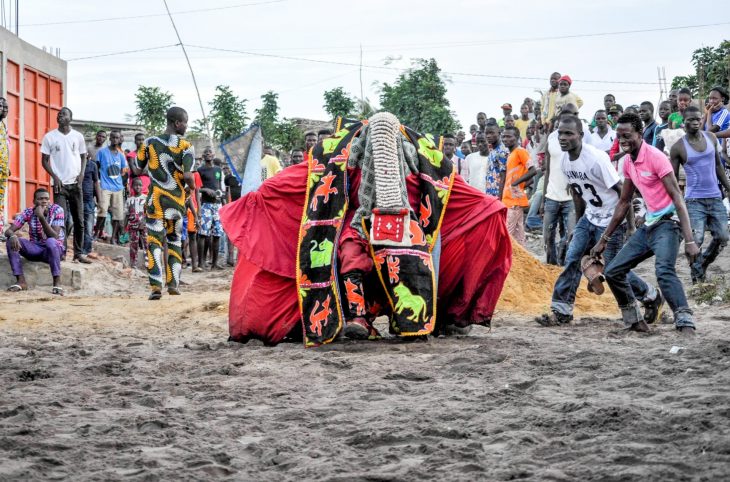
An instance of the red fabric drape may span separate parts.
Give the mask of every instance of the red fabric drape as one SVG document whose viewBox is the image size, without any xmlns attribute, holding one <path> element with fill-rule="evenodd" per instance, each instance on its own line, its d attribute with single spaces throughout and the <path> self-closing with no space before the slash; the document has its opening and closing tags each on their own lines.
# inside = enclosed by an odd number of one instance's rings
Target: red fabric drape
<svg viewBox="0 0 730 482">
<path fill-rule="evenodd" d="M 256 338 L 272 344 L 280 342 L 300 321 L 295 280 L 297 239 L 305 194 L 307 166 L 303 163 L 288 168 L 264 183 L 259 189 L 222 208 L 220 214 L 226 233 L 239 249 L 239 260 L 231 287 L 229 329 L 232 339 L 240 341 Z M 473 189 L 457 175 L 441 228 L 442 244 L 439 279 L 439 303 L 446 303 L 448 313 L 455 319 L 479 323 L 491 317 L 511 264 L 511 244 L 505 223 L 506 210 L 500 201 Z M 407 180 L 410 203 L 417 213 L 419 202 L 418 178 L 410 175 Z M 359 185 L 359 171 L 350 175 L 351 209 L 355 208 L 356 193 Z M 347 229 L 342 238 L 353 234 Z"/>
</svg>

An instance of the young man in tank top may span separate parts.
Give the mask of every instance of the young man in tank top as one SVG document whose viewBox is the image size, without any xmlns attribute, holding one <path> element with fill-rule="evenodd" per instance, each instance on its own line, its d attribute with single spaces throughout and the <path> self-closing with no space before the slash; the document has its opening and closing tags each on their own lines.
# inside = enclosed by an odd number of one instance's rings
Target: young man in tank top
<svg viewBox="0 0 730 482">
<path fill-rule="evenodd" d="M 563 112 L 558 123 L 558 137 L 562 152 L 558 166 L 568 182 L 572 194 L 578 220 L 567 250 L 564 269 L 557 280 L 553 290 L 550 312 L 535 320 L 543 326 L 563 325 L 572 322 L 575 297 L 581 278 L 581 260 L 602 237 L 618 203 L 622 184 L 606 153 L 599 149 L 582 141 L 583 127 L 580 118 Z M 664 300 L 657 290 L 630 271 L 628 275 L 629 290 L 635 298 L 642 301 L 646 310 L 644 317 L 646 322 L 653 323 L 658 317 Z M 605 253 L 606 266 L 622 248 L 626 231 L 626 223 L 622 222 L 612 231 Z"/>
<path fill-rule="evenodd" d="M 676 176 L 678 173 L 680 164 L 684 166 L 687 181 L 685 193 L 685 199 L 694 238 L 699 249 L 702 245 L 706 228 L 710 231 L 712 239 L 705 251 L 700 254 L 691 266 L 692 283 L 704 282 L 706 269 L 716 258 L 728 242 L 727 214 L 722 201 L 724 197 L 719 182 L 725 189 L 726 193 L 730 193 L 730 185 L 722 165 L 715 135 L 701 130 L 702 113 L 697 107 L 691 106 L 686 108 L 684 118 L 686 135 L 671 148 L 670 157 Z"/>
</svg>

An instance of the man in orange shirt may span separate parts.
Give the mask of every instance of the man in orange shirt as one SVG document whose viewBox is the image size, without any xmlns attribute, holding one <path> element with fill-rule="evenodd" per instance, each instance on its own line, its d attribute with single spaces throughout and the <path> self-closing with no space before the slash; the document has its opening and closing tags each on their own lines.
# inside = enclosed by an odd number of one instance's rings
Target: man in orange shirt
<svg viewBox="0 0 730 482">
<path fill-rule="evenodd" d="M 519 146 L 519 130 L 515 127 L 506 127 L 502 135 L 502 142 L 510 152 L 507 160 L 506 175 L 502 200 L 503 204 L 508 208 L 507 217 L 507 226 L 509 234 L 521 245 L 525 245 L 526 239 L 524 224 L 524 208 L 528 207 L 529 203 L 525 190 L 525 182 L 535 176 L 537 172 L 534 166 L 530 165 L 530 155 L 527 150 Z"/>
</svg>

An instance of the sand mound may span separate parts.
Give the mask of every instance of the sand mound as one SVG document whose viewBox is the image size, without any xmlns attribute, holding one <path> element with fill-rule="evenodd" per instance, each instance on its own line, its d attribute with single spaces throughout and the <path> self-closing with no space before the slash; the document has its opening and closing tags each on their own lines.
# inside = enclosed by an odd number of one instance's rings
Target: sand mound
<svg viewBox="0 0 730 482">
<path fill-rule="evenodd" d="M 525 249 L 513 240 L 513 259 L 512 266 L 501 295 L 497 308 L 499 312 L 508 312 L 535 315 L 543 313 L 548 311 L 552 295 L 553 286 L 563 268 L 543 264 Z M 614 298 L 606 286 L 606 293 L 600 296 L 588 292 L 585 278 L 583 278 L 577 293 L 575 310 L 576 315 L 613 316 L 619 312 Z"/>
</svg>

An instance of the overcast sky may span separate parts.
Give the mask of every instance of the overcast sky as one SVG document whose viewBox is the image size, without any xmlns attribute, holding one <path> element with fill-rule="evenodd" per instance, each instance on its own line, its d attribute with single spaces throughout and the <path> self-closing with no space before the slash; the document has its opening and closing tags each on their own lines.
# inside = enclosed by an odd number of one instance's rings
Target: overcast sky
<svg viewBox="0 0 730 482">
<path fill-rule="evenodd" d="M 546 88 L 551 71 L 567 72 L 574 80 L 572 90 L 585 99 L 582 115 L 589 118 L 602 104 L 603 93 L 612 92 L 624 107 L 645 100 L 658 101 L 657 66 L 665 66 L 667 79 L 692 72 L 691 51 L 703 46 L 717 46 L 730 32 L 730 20 L 723 0 L 673 1 L 598 0 L 523 1 L 463 0 L 438 1 L 370 0 L 351 2 L 323 0 L 167 0 L 181 36 L 188 50 L 206 110 L 218 84 L 228 84 L 238 96 L 248 99 L 249 117 L 260 104 L 260 95 L 270 89 L 278 93 L 281 116 L 326 119 L 322 92 L 340 85 L 353 95 L 360 96 L 360 44 L 362 48 L 362 85 L 364 96 L 378 104 L 378 83 L 393 82 L 400 71 L 371 68 L 384 66 L 405 68 L 413 58 L 435 58 L 444 72 L 450 72 L 447 96 L 459 122 L 468 129 L 479 110 L 497 117 L 502 103 L 511 102 L 517 111 L 525 96 L 539 97 L 533 90 Z M 78 119 L 121 122 L 134 111 L 134 93 L 139 85 L 158 86 L 172 93 L 176 104 L 186 108 L 193 120 L 202 116 L 189 71 L 179 46 L 147 51 L 86 59 L 82 57 L 177 44 L 176 37 L 162 0 L 128 0 L 123 2 L 22 0 L 20 14 L 20 37 L 36 46 L 60 48 L 62 58 L 68 60 L 67 101 Z M 587 35 L 719 23 L 729 23 L 708 27 L 596 36 Z M 200 47 L 246 51 L 257 55 L 209 50 Z M 298 58 L 344 64 L 292 60 Z"/>
</svg>

